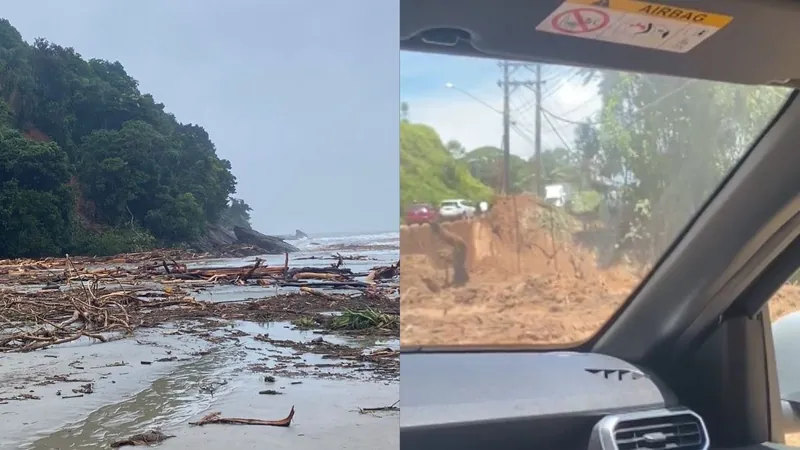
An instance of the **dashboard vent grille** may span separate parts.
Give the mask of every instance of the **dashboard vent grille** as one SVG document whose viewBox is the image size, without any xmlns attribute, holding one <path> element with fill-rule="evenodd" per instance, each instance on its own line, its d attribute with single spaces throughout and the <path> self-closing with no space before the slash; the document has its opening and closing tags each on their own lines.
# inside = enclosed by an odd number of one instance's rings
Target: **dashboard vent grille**
<svg viewBox="0 0 800 450">
<path fill-rule="evenodd" d="M 708 440 L 704 426 L 699 417 L 694 414 L 688 412 L 671 415 L 666 415 L 633 419 L 621 419 L 613 429 L 614 442 L 618 450 L 704 450 L 707 446 Z"/>
</svg>

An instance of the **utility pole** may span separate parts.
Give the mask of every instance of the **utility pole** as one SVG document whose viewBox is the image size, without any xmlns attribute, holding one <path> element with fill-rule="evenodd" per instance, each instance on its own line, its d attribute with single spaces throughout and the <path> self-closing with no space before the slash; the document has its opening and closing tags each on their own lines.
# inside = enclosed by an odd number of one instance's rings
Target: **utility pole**
<svg viewBox="0 0 800 450">
<path fill-rule="evenodd" d="M 503 171 L 501 192 L 504 196 L 508 194 L 510 185 L 510 107 L 510 69 L 508 61 L 502 61 L 503 79 L 500 83 L 503 90 L 503 135 L 502 139 L 503 161 Z"/>
<path fill-rule="evenodd" d="M 503 173 L 502 194 L 508 194 L 510 187 L 510 129 L 512 124 L 510 106 L 510 99 L 517 87 L 533 89 L 536 94 L 536 119 L 535 142 L 536 176 L 536 193 L 539 194 L 542 177 L 541 162 L 541 88 L 541 64 L 536 64 L 535 72 L 536 80 L 512 80 L 511 76 L 517 67 L 529 67 L 529 64 L 517 63 L 503 61 L 498 64 L 503 70 L 503 79 L 498 82 L 498 86 L 503 87 Z"/>
<path fill-rule="evenodd" d="M 541 139 L 542 104 L 542 99 L 541 86 L 543 83 L 541 76 L 541 64 L 537 63 L 535 66 L 535 100 L 536 104 L 535 109 L 536 116 L 535 127 L 535 184 L 535 192 L 537 196 L 543 196 L 543 173 L 541 153 L 542 152 Z"/>
</svg>

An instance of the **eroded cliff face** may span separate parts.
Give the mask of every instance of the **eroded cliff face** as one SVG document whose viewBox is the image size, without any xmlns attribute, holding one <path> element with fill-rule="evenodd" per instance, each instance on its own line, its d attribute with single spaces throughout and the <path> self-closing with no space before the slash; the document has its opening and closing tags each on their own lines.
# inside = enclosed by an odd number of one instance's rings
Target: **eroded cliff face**
<svg viewBox="0 0 800 450">
<path fill-rule="evenodd" d="M 218 249 L 236 244 L 238 240 L 232 229 L 219 224 L 216 224 L 208 227 L 205 236 L 192 243 L 192 247 L 193 247 L 202 252 L 212 252 Z"/>
<path fill-rule="evenodd" d="M 280 254 L 300 251 L 298 248 L 286 242 L 280 237 L 265 235 L 257 231 L 251 229 L 235 226 L 230 226 L 222 224 L 215 224 L 208 228 L 205 236 L 193 243 L 192 247 L 202 252 L 211 253 L 236 245 L 247 245 L 255 247 L 256 253 L 263 254 Z"/>
<path fill-rule="evenodd" d="M 278 254 L 296 252 L 300 249 L 288 243 L 278 237 L 265 235 L 257 231 L 240 227 L 234 227 L 234 233 L 240 243 L 252 245 L 265 249 L 267 254 Z"/>
</svg>

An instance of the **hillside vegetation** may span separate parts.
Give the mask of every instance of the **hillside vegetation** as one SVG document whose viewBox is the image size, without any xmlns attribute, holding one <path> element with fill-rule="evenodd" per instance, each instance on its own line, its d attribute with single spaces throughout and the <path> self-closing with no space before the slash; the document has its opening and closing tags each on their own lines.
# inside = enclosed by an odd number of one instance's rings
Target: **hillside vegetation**
<svg viewBox="0 0 800 450">
<path fill-rule="evenodd" d="M 456 159 L 446 148 L 436 131 L 426 125 L 404 122 L 400 123 L 400 155 L 401 209 L 414 202 L 424 202 L 435 203 L 448 198 L 463 198 L 473 200 L 490 200 L 493 195 L 493 190 L 475 178 L 470 172 L 469 166 L 464 162 Z"/>
<path fill-rule="evenodd" d="M 226 214 L 237 183 L 228 160 L 218 158 L 213 142 L 202 126 L 181 123 L 150 95 L 140 92 L 137 81 L 127 74 L 121 63 L 95 59 L 84 59 L 74 50 L 39 38 L 30 46 L 7 20 L 0 20 L 0 231 L 0 257 L 56 255 L 65 253 L 106 254 L 142 249 L 155 245 L 174 245 L 192 241 L 203 234 L 207 226 Z M 247 213 L 246 205 L 233 202 L 233 206 Z"/>
</svg>

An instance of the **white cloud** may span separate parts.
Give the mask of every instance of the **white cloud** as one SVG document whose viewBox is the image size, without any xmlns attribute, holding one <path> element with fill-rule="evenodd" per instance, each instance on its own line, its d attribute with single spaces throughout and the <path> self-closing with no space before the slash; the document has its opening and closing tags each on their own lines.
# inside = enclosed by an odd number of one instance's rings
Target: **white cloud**
<svg viewBox="0 0 800 450">
<path fill-rule="evenodd" d="M 409 105 L 409 117 L 412 122 L 428 124 L 438 131 L 443 141 L 458 140 L 469 150 L 486 145 L 500 147 L 502 138 L 502 89 L 493 81 L 477 88 L 464 89 L 469 95 L 457 89 L 448 89 L 443 84 L 442 91 L 435 96 L 404 98 Z M 601 102 L 595 84 L 585 85 L 580 78 L 568 74 L 558 78 L 547 78 L 550 90 L 547 84 L 543 87 L 543 108 L 555 115 L 577 122 L 586 121 L 599 110 Z M 512 119 L 523 132 L 516 132 L 512 127 L 511 140 L 511 153 L 527 158 L 535 153 L 533 142 L 535 131 L 534 93 L 527 89 L 518 87 L 511 98 Z M 562 137 L 571 148 L 573 144 L 575 125 L 550 117 L 555 130 L 543 118 L 542 123 L 542 145 L 545 150 L 563 145 Z M 530 138 L 523 137 L 523 133 Z"/>
</svg>

